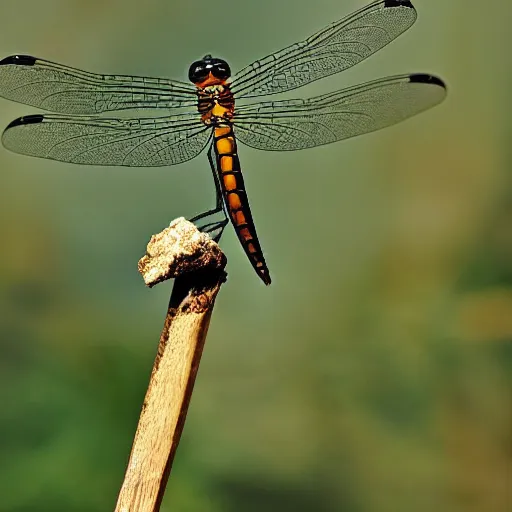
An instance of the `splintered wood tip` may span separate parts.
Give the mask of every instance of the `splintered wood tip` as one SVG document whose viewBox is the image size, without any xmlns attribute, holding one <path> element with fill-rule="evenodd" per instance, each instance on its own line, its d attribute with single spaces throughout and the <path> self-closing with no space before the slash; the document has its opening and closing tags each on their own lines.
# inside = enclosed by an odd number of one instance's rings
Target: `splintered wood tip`
<svg viewBox="0 0 512 512">
<path fill-rule="evenodd" d="M 195 225 L 181 217 L 176 219 L 165 229 L 161 232 L 152 236 L 148 244 L 146 254 L 138 261 L 138 268 L 147 286 L 151 287 L 160 282 L 192 272 L 220 270 L 224 269 L 227 261 L 218 244 L 212 240 L 208 234 L 200 232 Z"/>
</svg>

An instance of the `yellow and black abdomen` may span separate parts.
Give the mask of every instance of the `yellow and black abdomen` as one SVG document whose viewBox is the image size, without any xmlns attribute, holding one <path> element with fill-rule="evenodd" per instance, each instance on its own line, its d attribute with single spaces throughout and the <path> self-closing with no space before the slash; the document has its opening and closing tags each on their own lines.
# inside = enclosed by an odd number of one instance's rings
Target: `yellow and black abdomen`
<svg viewBox="0 0 512 512">
<path fill-rule="evenodd" d="M 265 284 L 269 285 L 272 281 L 258 240 L 254 223 L 252 217 L 242 175 L 232 126 L 227 123 L 214 128 L 214 146 L 216 154 L 218 172 L 226 206 L 232 223 L 240 241 L 253 267 Z"/>
</svg>

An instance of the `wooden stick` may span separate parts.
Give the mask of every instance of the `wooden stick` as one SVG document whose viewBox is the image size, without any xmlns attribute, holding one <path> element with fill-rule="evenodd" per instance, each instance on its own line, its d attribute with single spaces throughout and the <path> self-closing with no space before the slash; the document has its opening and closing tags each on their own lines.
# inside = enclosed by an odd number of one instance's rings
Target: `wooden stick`
<svg viewBox="0 0 512 512">
<path fill-rule="evenodd" d="M 128 465 L 114 512 L 155 512 L 159 510 L 185 420 L 216 296 L 226 277 L 224 270 L 226 259 L 216 244 L 206 235 L 198 231 L 194 225 L 183 219 L 176 219 L 171 226 L 158 235 L 153 236 L 148 246 L 148 253 L 139 261 L 139 268 L 147 284 L 151 286 L 163 280 L 177 275 L 174 285 L 156 357 L 134 440 Z"/>
</svg>

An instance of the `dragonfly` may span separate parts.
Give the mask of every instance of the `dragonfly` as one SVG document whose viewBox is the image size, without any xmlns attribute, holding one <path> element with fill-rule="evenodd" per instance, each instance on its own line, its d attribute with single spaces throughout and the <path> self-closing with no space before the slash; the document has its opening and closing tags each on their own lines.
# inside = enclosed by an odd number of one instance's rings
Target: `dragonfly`
<svg viewBox="0 0 512 512">
<path fill-rule="evenodd" d="M 384 47 L 413 25 L 418 15 L 410 0 L 376 0 L 303 40 L 254 62 L 233 75 L 226 60 L 208 55 L 190 65 L 188 74 L 189 82 L 137 76 L 96 74 L 26 55 L 13 55 L 0 60 L 0 96 L 54 113 L 29 115 L 13 120 L 3 132 L 2 141 L 6 148 L 16 153 L 71 163 L 101 166 L 128 166 L 143 167 L 175 165 L 192 159 L 208 148 L 208 159 L 214 178 L 216 197 L 215 207 L 191 219 L 218 241 L 229 219 L 253 268 L 265 284 L 271 284 L 271 279 L 254 223 L 242 174 L 238 151 L 238 141 L 252 148 L 270 151 L 302 150 L 346 139 L 393 125 L 440 103 L 446 95 L 446 86 L 440 78 L 426 73 L 404 74 L 380 79 L 306 99 L 281 99 L 245 103 L 241 100 L 287 92 L 354 66 Z M 148 110 L 156 111 L 158 115 L 143 117 Z M 211 221 L 220 212 L 222 220 Z"/>
</svg>

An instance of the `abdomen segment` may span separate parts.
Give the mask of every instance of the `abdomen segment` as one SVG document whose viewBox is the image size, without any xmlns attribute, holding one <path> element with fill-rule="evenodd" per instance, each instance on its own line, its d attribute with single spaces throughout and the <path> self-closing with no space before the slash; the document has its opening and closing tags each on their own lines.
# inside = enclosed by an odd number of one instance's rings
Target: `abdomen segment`
<svg viewBox="0 0 512 512">
<path fill-rule="evenodd" d="M 217 166 L 226 206 L 232 223 L 239 239 L 254 269 L 265 284 L 269 285 L 272 281 L 259 243 L 248 200 L 236 148 L 236 142 L 231 125 L 214 127 L 214 144 L 217 161 Z"/>
</svg>

